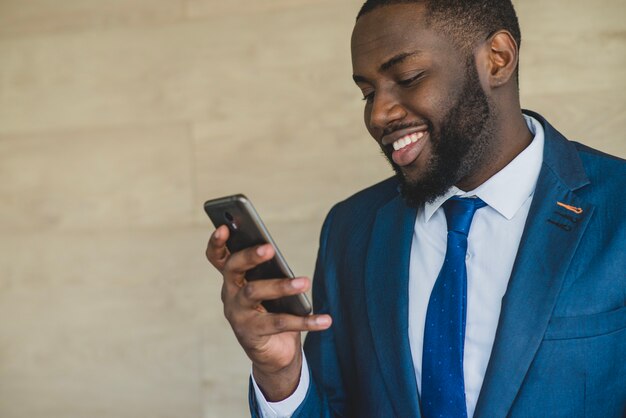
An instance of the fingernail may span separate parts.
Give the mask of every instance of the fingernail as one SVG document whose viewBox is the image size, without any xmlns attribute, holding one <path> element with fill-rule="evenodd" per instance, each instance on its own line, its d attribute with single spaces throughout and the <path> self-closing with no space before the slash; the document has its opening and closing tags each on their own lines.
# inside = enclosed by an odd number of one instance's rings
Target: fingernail
<svg viewBox="0 0 626 418">
<path fill-rule="evenodd" d="M 214 238 L 219 239 L 221 235 L 220 231 L 218 228 L 214 233 Z"/>
<path fill-rule="evenodd" d="M 291 286 L 296 289 L 301 289 L 305 287 L 307 283 L 307 280 L 303 278 L 296 278 L 291 280 Z"/>
<path fill-rule="evenodd" d="M 315 322 L 317 325 L 324 326 L 329 325 L 331 322 L 329 317 L 327 316 L 321 316 L 316 318 Z"/>
<path fill-rule="evenodd" d="M 265 246 L 261 246 L 256 249 L 257 256 L 264 256 L 266 254 L 266 250 Z"/>
</svg>

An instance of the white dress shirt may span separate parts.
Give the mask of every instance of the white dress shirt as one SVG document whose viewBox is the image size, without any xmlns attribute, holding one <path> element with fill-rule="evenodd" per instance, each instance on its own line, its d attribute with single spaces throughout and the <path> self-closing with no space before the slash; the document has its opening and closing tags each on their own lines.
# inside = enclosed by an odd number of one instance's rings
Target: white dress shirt
<svg viewBox="0 0 626 418">
<path fill-rule="evenodd" d="M 474 190 L 465 193 L 454 186 L 444 195 L 423 207 L 417 214 L 411 250 L 409 276 L 409 339 L 418 390 L 421 394 L 421 373 L 424 327 L 427 308 L 431 292 L 444 261 L 447 239 L 447 224 L 442 205 L 449 197 L 456 195 L 466 197 L 477 196 L 489 205 L 475 212 L 468 238 L 468 248 L 466 260 L 467 272 L 467 309 L 464 354 L 464 375 L 468 418 L 473 416 L 492 349 L 501 308 L 501 301 L 507 287 L 541 167 L 543 155 L 544 139 L 543 126 L 534 118 L 524 115 L 527 124 L 534 137 L 530 145 L 504 168 Z M 304 399 L 309 385 L 308 367 L 304 358 L 299 387 L 290 397 L 280 402 L 267 402 L 253 379 L 254 388 L 263 418 L 289 418 Z"/>
</svg>

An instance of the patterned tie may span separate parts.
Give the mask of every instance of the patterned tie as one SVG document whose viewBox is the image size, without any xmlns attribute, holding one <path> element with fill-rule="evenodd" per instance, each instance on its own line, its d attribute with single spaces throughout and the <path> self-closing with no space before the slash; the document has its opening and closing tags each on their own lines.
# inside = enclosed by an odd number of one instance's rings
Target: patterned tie
<svg viewBox="0 0 626 418">
<path fill-rule="evenodd" d="M 487 205 L 479 198 L 465 198 L 453 197 L 443 204 L 448 226 L 447 245 L 445 259 L 431 294 L 427 311 L 424 335 L 422 365 L 421 406 L 424 418 L 438 418 L 467 417 L 463 369 L 463 358 L 466 318 L 467 276 L 465 261 L 467 249 L 467 239 L 472 219 L 476 210 Z"/>
</svg>

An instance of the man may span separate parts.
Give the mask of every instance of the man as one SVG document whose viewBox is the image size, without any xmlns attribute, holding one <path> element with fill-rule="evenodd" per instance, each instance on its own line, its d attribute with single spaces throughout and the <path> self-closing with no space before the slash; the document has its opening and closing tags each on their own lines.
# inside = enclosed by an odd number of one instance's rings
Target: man
<svg viewBox="0 0 626 418">
<path fill-rule="evenodd" d="M 250 398 L 252 416 L 343 417 L 621 417 L 626 411 L 626 202 L 626 164 L 621 160 L 564 139 L 541 115 L 520 111 L 517 70 L 521 37 L 511 1 L 481 0 L 367 1 L 359 13 L 352 37 L 353 78 L 365 97 L 365 125 L 394 167 L 396 176 L 361 192 L 333 207 L 323 226 L 313 287 L 315 315 L 304 318 L 264 312 L 260 301 L 307 291 L 311 283 L 305 278 L 245 282 L 245 271 L 274 256 L 268 245 L 231 254 L 224 248 L 229 231 L 219 227 L 208 242 L 207 257 L 224 275 L 222 298 L 227 319 L 253 364 Z M 300 332 L 309 331 L 302 355 Z"/>
</svg>

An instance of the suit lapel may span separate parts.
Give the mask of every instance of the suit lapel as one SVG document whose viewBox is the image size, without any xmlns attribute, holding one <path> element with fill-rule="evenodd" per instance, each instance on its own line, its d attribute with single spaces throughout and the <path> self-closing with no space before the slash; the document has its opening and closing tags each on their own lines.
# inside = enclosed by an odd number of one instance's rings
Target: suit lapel
<svg viewBox="0 0 626 418">
<path fill-rule="evenodd" d="M 416 215 L 416 211 L 407 207 L 399 195 L 378 210 L 369 244 L 367 253 L 365 281 L 368 317 L 380 369 L 395 412 L 394 416 L 411 417 L 420 417 L 418 402 L 418 393 L 408 336 L 408 288 L 410 251 Z"/>
<path fill-rule="evenodd" d="M 545 136 L 544 162 L 540 173 L 533 200 L 507 290 L 502 302 L 502 308 L 493 348 L 474 417 L 503 417 L 507 416 L 542 340 L 569 266 L 594 209 L 592 205 L 579 198 L 573 191 L 588 184 L 581 162 L 573 146 L 539 116 L 532 114 L 544 124 Z"/>
</svg>

